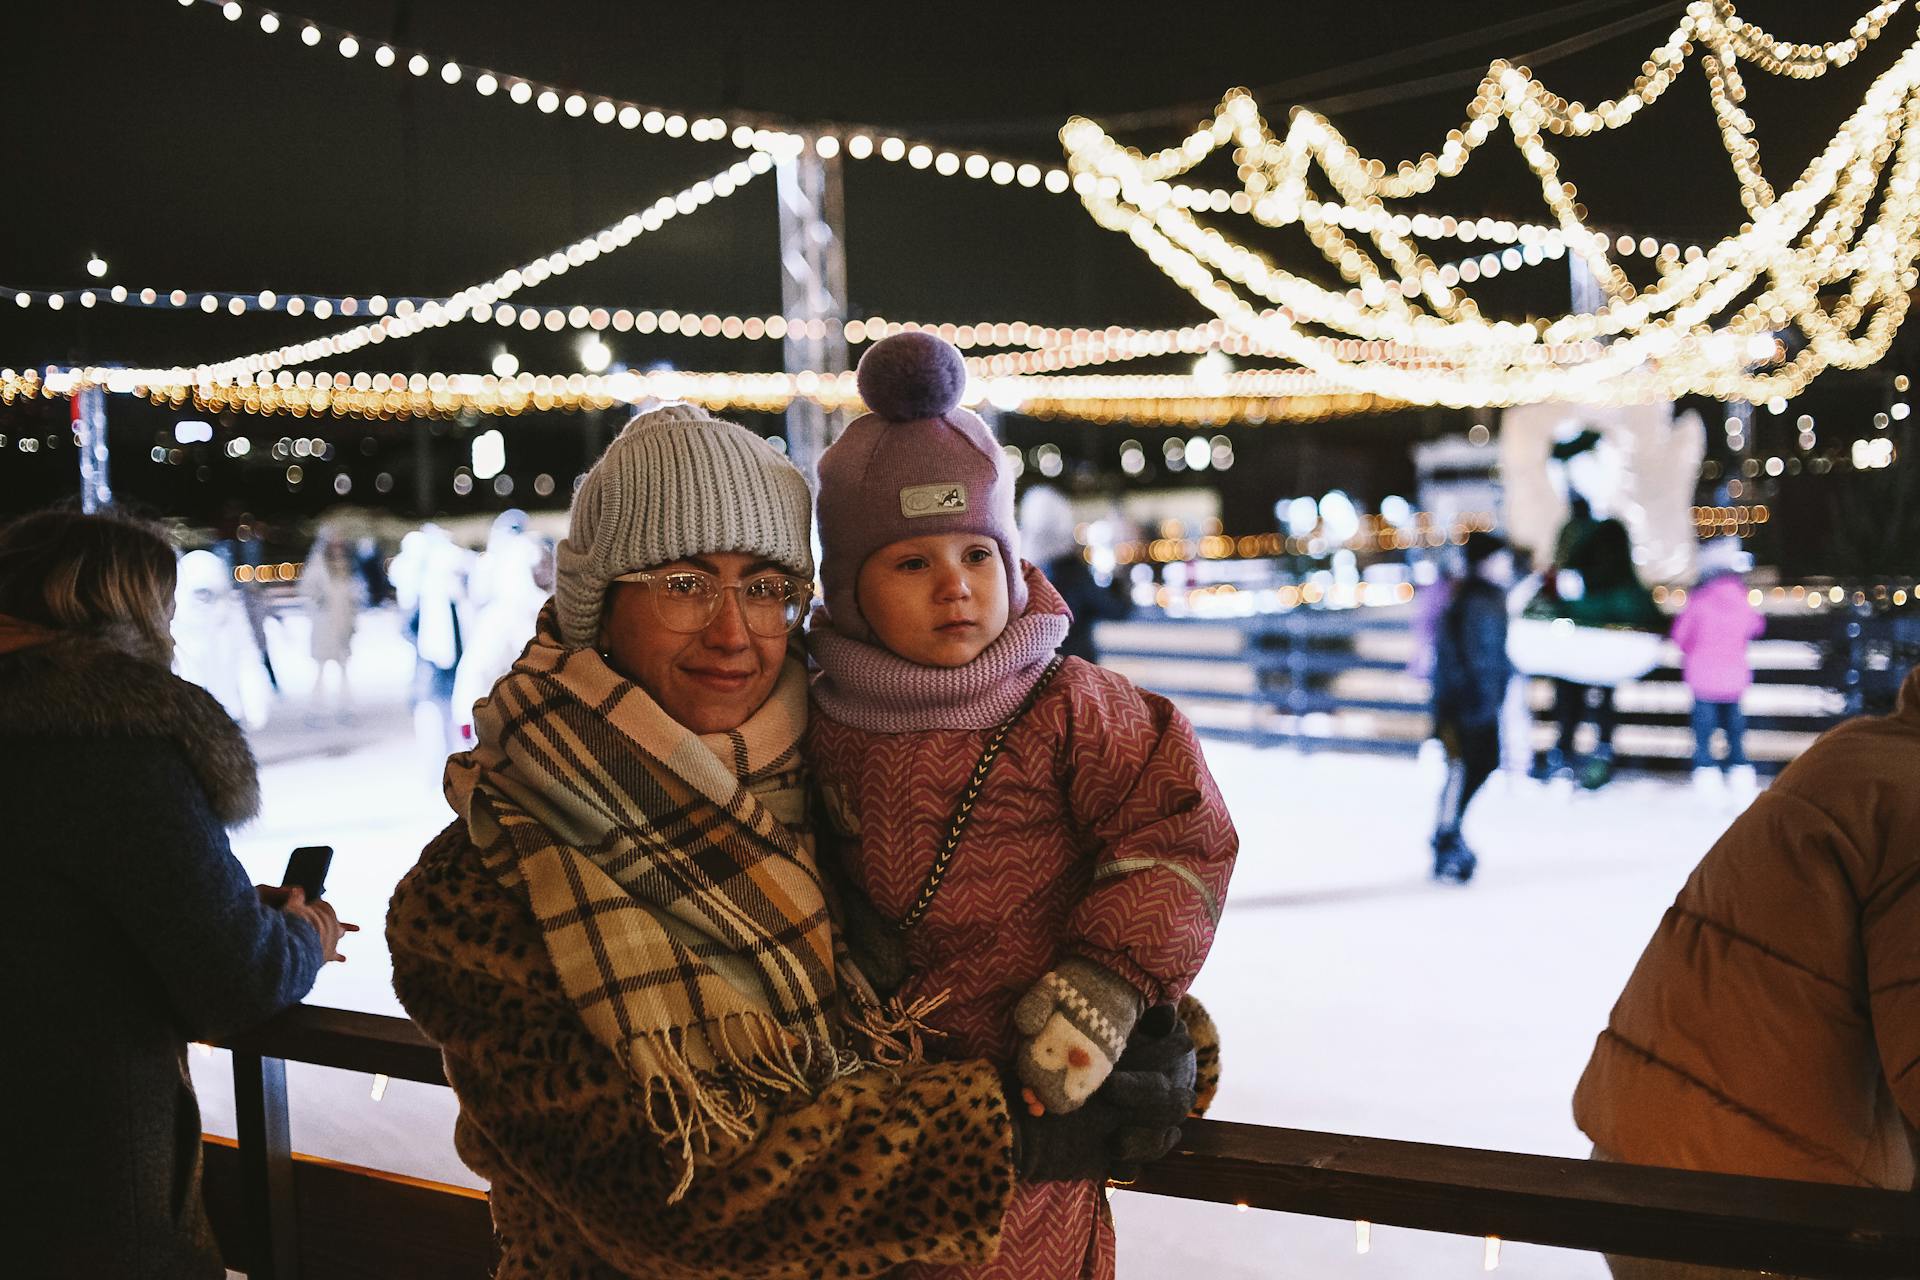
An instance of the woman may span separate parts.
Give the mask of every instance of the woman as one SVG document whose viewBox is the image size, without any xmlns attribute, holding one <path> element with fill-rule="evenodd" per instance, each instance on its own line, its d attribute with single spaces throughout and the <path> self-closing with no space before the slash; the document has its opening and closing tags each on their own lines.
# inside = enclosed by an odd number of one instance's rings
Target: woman
<svg viewBox="0 0 1920 1280">
<path fill-rule="evenodd" d="M 302 998 L 345 930 L 324 902 L 306 903 L 299 891 L 251 887 L 230 850 L 224 828 L 252 817 L 260 802 L 254 762 L 241 731 L 208 693 L 168 672 L 176 561 L 166 539 L 153 528 L 114 516 L 50 512 L 18 518 L 0 529 L 0 811 L 6 815 L 10 920 L 0 935 L 0 969 L 8 978 L 4 1020 L 10 1045 L 0 1083 L 13 1103 L 4 1122 L 9 1272 L 25 1275 L 214 1278 L 224 1274 L 200 1201 L 200 1118 L 186 1065 L 187 1040 L 217 1037 L 257 1021 Z"/>
<path fill-rule="evenodd" d="M 837 941 L 817 876 L 799 745 L 806 721 L 805 673 L 789 647 L 811 592 L 810 499 L 801 474 L 757 435 L 683 405 L 636 416 L 581 484 L 558 556 L 556 595 L 527 651 L 475 711 L 477 747 L 449 762 L 446 790 L 458 816 L 398 887 L 387 919 L 396 990 L 412 1017 L 439 1043 L 462 1110 L 455 1138 L 464 1160 L 489 1181 L 503 1276 L 871 1276 L 906 1261 L 978 1262 L 992 1255 L 1016 1178 L 1087 1178 L 1165 1151 L 1193 1098 L 1193 1050 L 1182 1030 L 1136 1039 L 1108 1091 L 1070 1117 L 1012 1117 L 997 1073 L 980 1061 L 927 1066 L 917 1053 L 915 1011 L 881 1008 Z"/>
</svg>

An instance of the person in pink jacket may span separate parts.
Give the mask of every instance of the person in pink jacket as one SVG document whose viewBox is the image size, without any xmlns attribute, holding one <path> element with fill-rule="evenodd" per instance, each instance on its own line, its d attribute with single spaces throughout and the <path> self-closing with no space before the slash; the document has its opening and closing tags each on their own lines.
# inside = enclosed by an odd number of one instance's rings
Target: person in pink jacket
<svg viewBox="0 0 1920 1280">
<path fill-rule="evenodd" d="M 1753 679 L 1747 646 L 1764 631 L 1763 618 L 1750 602 L 1742 575 L 1750 560 L 1734 539 L 1715 539 L 1702 547 L 1698 560 L 1699 581 L 1673 625 L 1672 637 L 1684 656 L 1683 677 L 1693 696 L 1692 724 L 1696 745 L 1693 761 L 1695 783 L 1708 790 L 1730 785 L 1737 791 L 1752 791 L 1755 773 L 1744 752 L 1745 719 L 1739 702 Z M 1717 728 L 1726 735 L 1727 751 L 1724 761 L 1715 761 L 1711 740 Z"/>
<path fill-rule="evenodd" d="M 1018 555 L 1011 473 L 985 424 L 958 405 L 967 375 L 958 350 L 930 335 L 912 332 L 877 343 L 859 364 L 858 388 L 873 412 L 857 420 L 821 458 L 818 509 L 824 606 L 812 618 L 808 647 L 818 667 L 807 746 L 827 817 L 821 861 L 844 875 L 849 940 L 868 973 L 925 1016 L 931 1055 L 986 1058 L 1016 1075 L 1031 1113 L 1068 1112 L 1087 1102 L 1110 1072 L 1136 1020 L 1169 1018 L 1209 951 L 1237 851 L 1237 835 L 1189 723 L 1170 703 L 1087 661 L 1056 656 L 1071 616 L 1050 583 Z M 1105 1197 L 1094 1182 L 1023 1183 L 1005 1217 L 999 1254 L 983 1267 L 909 1270 L 911 1274 L 1032 1280 L 1104 1280 L 1114 1274 L 1114 1239 Z"/>
</svg>

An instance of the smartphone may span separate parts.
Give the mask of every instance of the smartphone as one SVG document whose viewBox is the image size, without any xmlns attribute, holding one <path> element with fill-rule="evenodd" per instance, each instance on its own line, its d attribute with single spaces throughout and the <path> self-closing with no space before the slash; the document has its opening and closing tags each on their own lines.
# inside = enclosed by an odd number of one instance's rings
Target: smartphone
<svg viewBox="0 0 1920 1280">
<path fill-rule="evenodd" d="M 334 850 L 329 846 L 304 846 L 293 849 L 282 882 L 283 886 L 297 886 L 302 888 L 308 901 L 317 901 L 323 897 L 326 876 Z"/>
</svg>

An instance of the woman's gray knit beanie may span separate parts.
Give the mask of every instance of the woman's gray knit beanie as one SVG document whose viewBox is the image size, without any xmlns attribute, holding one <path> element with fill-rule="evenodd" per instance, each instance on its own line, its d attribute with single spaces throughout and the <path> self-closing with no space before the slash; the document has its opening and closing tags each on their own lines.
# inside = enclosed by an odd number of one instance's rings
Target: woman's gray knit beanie
<svg viewBox="0 0 1920 1280">
<path fill-rule="evenodd" d="M 635 415 L 583 479 L 571 506 L 569 534 L 557 548 L 556 611 L 563 639 L 570 645 L 589 648 L 598 644 L 606 588 L 613 577 L 690 556 L 727 552 L 754 554 L 775 561 L 810 582 L 815 574 L 810 535 L 811 497 L 806 480 L 787 458 L 760 436 L 738 425 L 710 417 L 697 406 L 672 404 Z"/>
</svg>

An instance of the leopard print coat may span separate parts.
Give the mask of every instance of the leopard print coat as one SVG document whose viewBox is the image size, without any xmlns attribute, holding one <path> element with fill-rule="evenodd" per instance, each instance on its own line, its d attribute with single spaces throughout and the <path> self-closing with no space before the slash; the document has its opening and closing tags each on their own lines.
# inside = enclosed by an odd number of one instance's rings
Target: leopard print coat
<svg viewBox="0 0 1920 1280">
<path fill-rule="evenodd" d="M 442 1047 L 448 1077 L 461 1102 L 455 1142 L 464 1161 L 489 1182 L 503 1280 L 618 1277 L 779 1280 L 878 1275 L 904 1262 L 980 1263 L 993 1257 L 1014 1184 L 1011 1123 L 996 1072 L 979 1061 L 928 1065 L 895 1073 L 871 1070 L 772 1104 L 753 1138 L 716 1148 L 681 1201 L 666 1203 L 675 1176 L 632 1083 L 605 1046 L 591 1036 L 564 994 L 533 919 L 486 871 L 459 823 L 437 837 L 395 891 L 386 923 L 396 992 L 412 1018 Z"/>
</svg>

